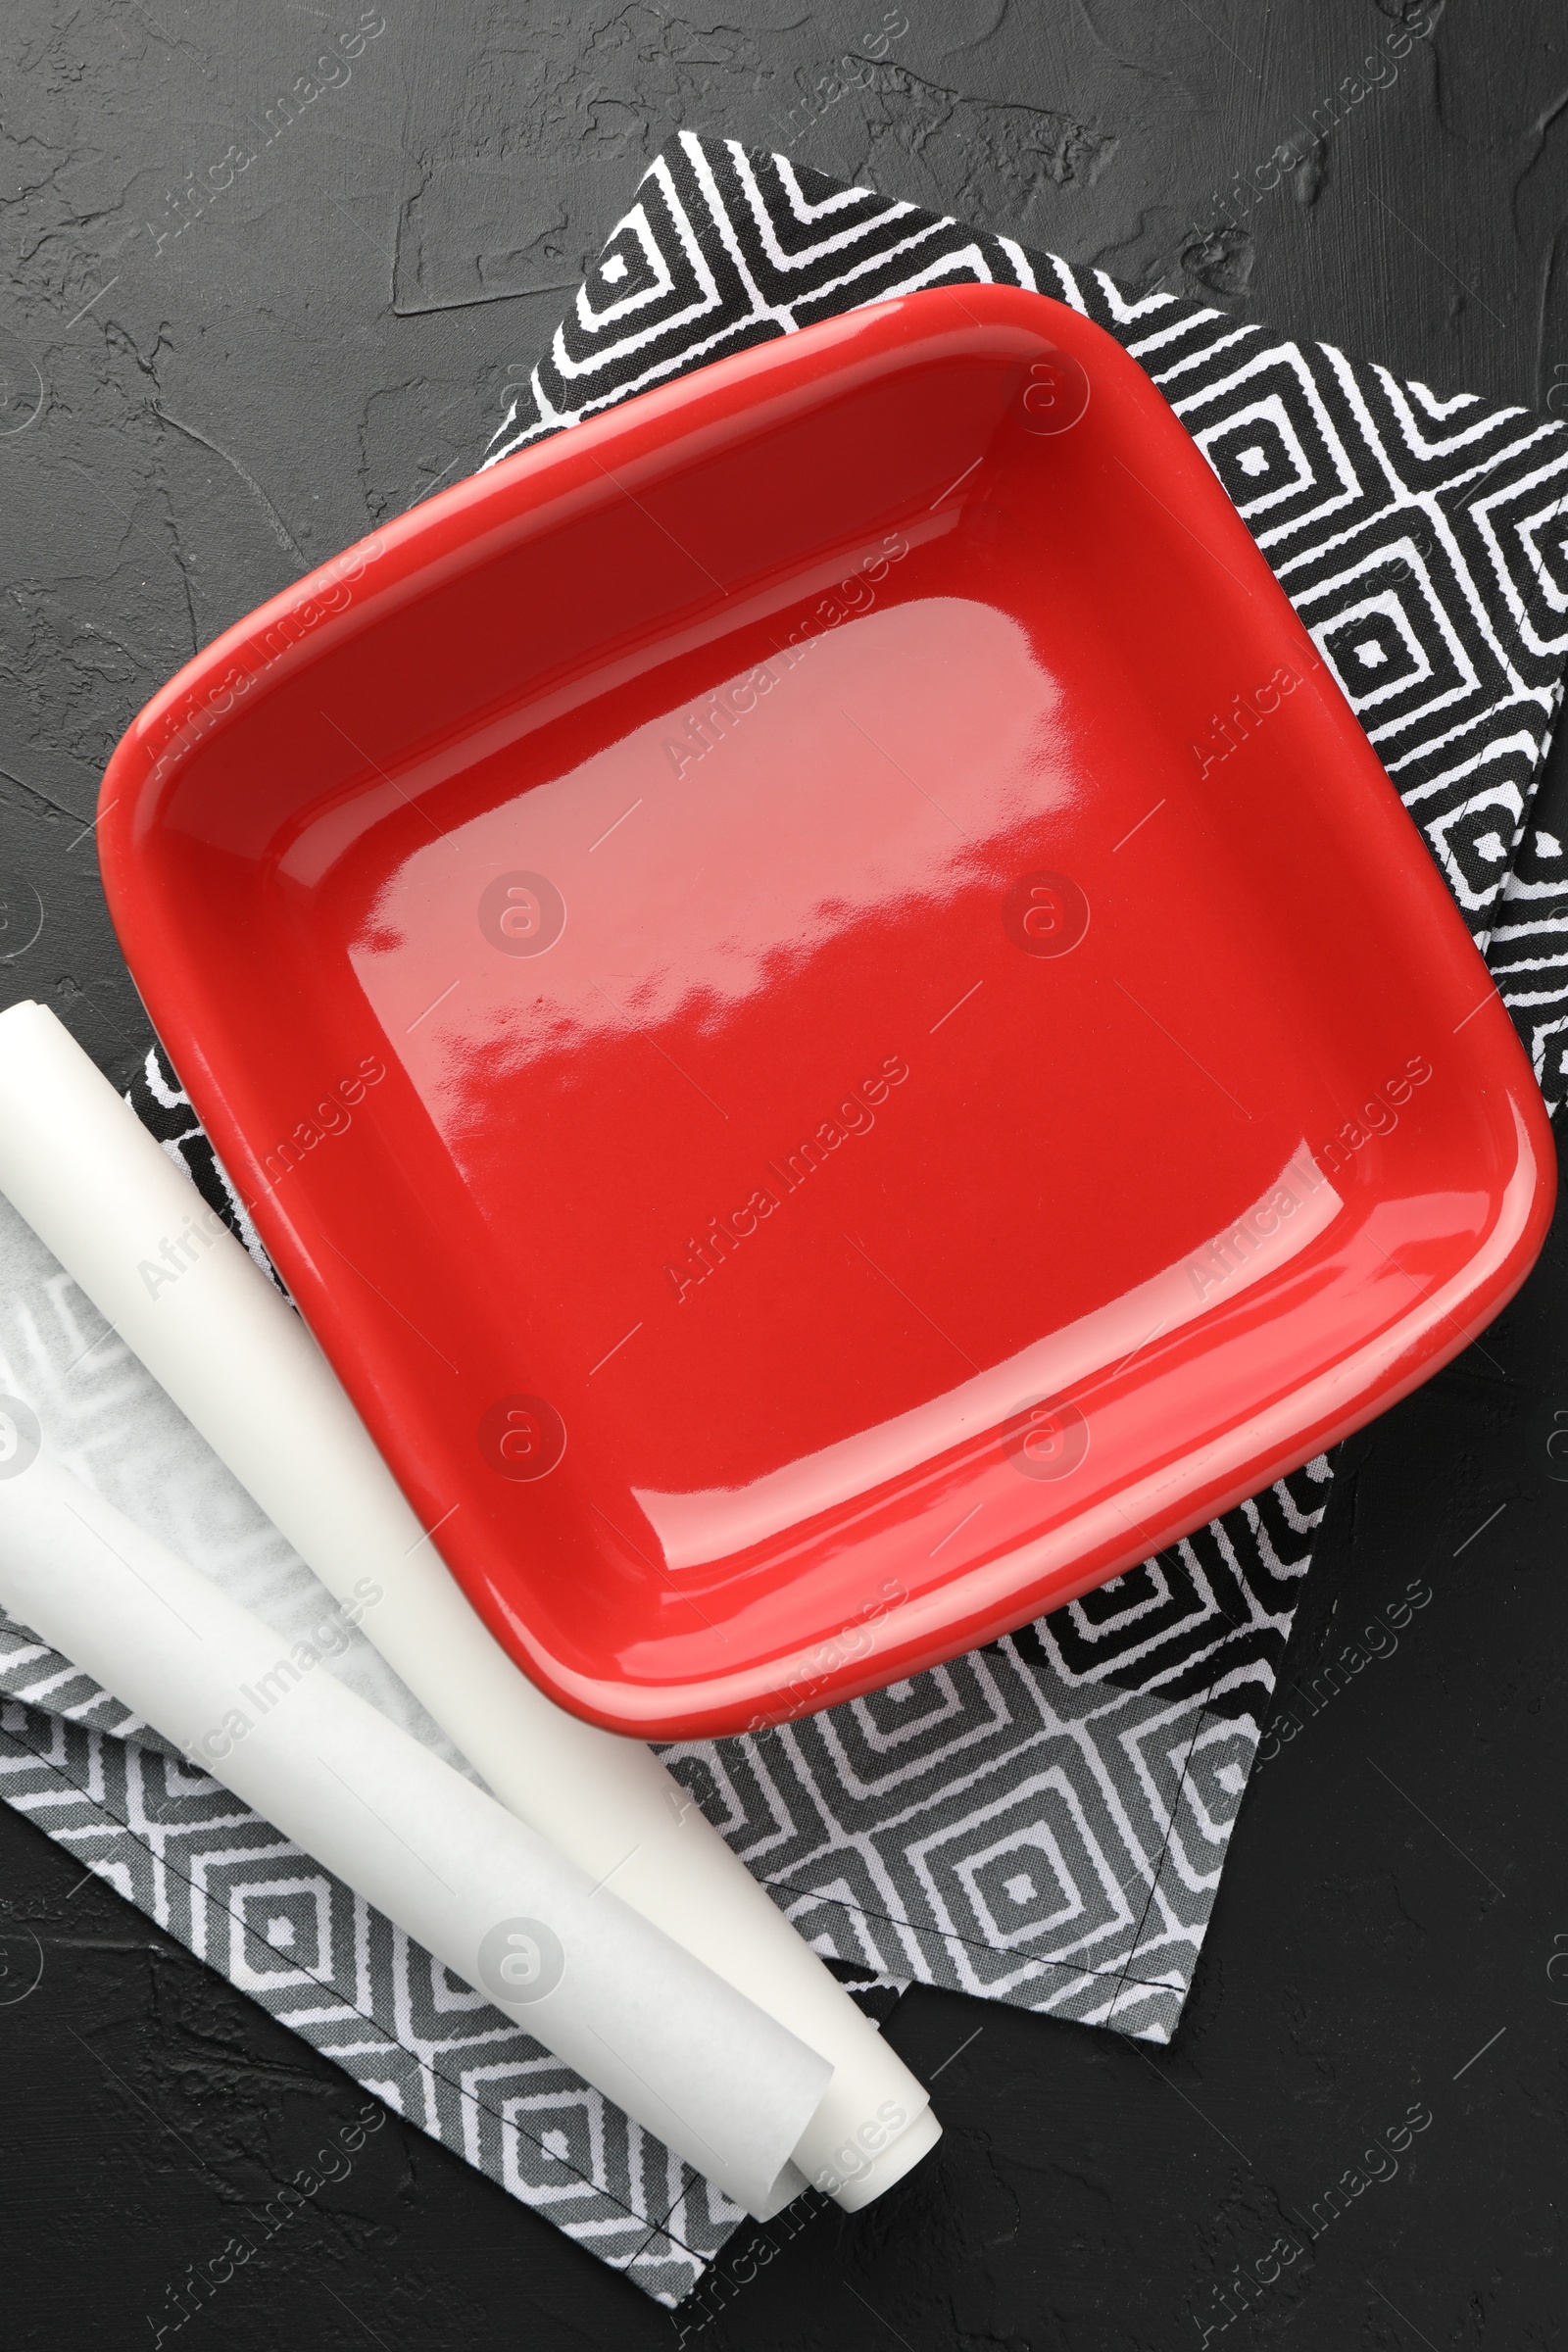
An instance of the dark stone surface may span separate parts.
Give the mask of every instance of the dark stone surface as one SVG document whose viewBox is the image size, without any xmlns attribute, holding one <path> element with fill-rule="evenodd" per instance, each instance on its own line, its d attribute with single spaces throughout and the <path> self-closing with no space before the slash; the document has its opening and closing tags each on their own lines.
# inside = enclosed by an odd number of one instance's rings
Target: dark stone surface
<svg viewBox="0 0 1568 2352">
<path fill-rule="evenodd" d="M 1407 1 L 907 0 L 907 7 L 411 4 L 390 0 L 337 86 L 277 112 L 335 37 L 382 12 L 183 0 L 14 0 L 0 28 L 0 981 L 50 1003 L 118 1078 L 148 1037 L 101 906 L 88 826 L 100 769 L 121 728 L 180 660 L 264 597 L 475 458 L 509 369 L 527 367 L 589 250 L 664 136 L 681 123 L 742 136 L 1152 283 L 1192 288 L 1451 389 L 1542 405 L 1568 377 L 1568 30 L 1560 0 L 1452 6 L 1381 90 L 1345 86 Z M 1287 1670 L 1280 1724 L 1247 1799 L 1187 2020 L 1170 2053 L 942 1994 L 912 1993 L 892 2034 L 938 2089 L 949 2134 L 937 2159 L 858 2222 L 821 2211 L 690 2340 L 713 2346 L 1196 2347 L 1249 2297 L 1230 2342 L 1394 2348 L 1550 2345 L 1563 2328 L 1568 1959 L 1563 1845 L 1566 1506 L 1545 1443 L 1568 1419 L 1568 1226 L 1561 1217 L 1543 1267 L 1478 1348 L 1349 1447 Z M 38 1990 L 0 2011 L 7 2119 L 0 2175 L 6 2345 L 152 2344 L 167 2290 L 358 2104 L 344 2078 L 0 1809 L 0 1933 L 42 1944 Z M 284 2244 L 236 2275 L 184 2339 L 247 2346 L 661 2346 L 672 2321 L 454 2159 L 392 2120 Z M 824 75 L 887 27 L 886 54 L 831 104 Z M 1225 192 L 1286 145 L 1279 185 L 1243 214 Z M 1345 119 L 1314 148 L 1306 125 L 1331 99 Z M 1344 2211 L 1322 2229 L 1323 2197 L 1349 2172 Z M 1413 2105 L 1432 2119 L 1402 2151 L 1396 2127 Z"/>
</svg>

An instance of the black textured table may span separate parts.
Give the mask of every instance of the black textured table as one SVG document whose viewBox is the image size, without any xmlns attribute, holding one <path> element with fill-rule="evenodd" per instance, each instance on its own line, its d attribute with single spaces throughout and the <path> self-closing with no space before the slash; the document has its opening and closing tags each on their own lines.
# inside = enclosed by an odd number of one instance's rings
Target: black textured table
<svg viewBox="0 0 1568 2352">
<path fill-rule="evenodd" d="M 1521 0 L 1503 17 L 1457 0 L 1392 73 L 1365 63 L 1412 5 L 1326 0 L 912 0 L 896 10 L 790 4 L 371 7 L 17 0 L 0 34 L 5 298 L 0 311 L 0 971 L 5 997 L 46 1001 L 121 1083 L 149 1040 L 102 907 L 89 832 L 99 772 L 122 727 L 195 648 L 305 569 L 476 461 L 511 374 L 526 371 L 600 236 L 671 128 L 726 132 L 1060 252 L 1343 345 L 1434 387 L 1568 411 L 1568 23 L 1558 0 Z M 1568 2034 L 1565 1680 L 1568 1429 L 1568 1240 L 1561 1217 L 1541 1268 L 1478 1348 L 1348 1446 L 1186 2018 L 1170 2051 L 924 1989 L 905 1999 L 892 2034 L 918 2073 L 939 2076 L 945 2145 L 901 2190 L 854 2222 L 829 2209 L 734 2239 L 711 2285 L 673 2321 L 530 2213 L 396 2120 L 178 2333 L 235 2347 L 607 2345 L 1161 2347 L 1219 2342 L 1399 2348 L 1547 2345 L 1563 2327 Z M 0 2199 L 6 2346 L 174 2341 L 171 2294 L 359 2103 L 347 2080 L 0 1807 L 0 2029 L 7 2109 Z M 44 1973 L 25 2000 L 4 1991 L 37 1936 Z"/>
</svg>

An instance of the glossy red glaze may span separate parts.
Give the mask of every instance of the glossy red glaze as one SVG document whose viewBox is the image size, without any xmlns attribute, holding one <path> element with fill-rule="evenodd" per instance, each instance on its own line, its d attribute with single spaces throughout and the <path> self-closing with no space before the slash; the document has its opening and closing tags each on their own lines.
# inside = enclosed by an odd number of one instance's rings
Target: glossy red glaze
<svg viewBox="0 0 1568 2352">
<path fill-rule="evenodd" d="M 1525 1058 L 1460 919 L 1363 734 L 1203 460 L 1136 364 L 1076 314 L 1015 290 L 930 291 L 775 341 L 640 398 L 427 502 L 214 644 L 146 709 L 107 771 L 100 839 L 114 919 L 156 1024 L 297 1299 L 455 1574 L 518 1662 L 566 1707 L 629 1733 L 706 1734 L 794 1714 L 913 1673 L 1084 1592 L 1315 1453 L 1428 1376 L 1499 1308 L 1540 1249 L 1555 1178 L 1550 1133 Z"/>
</svg>

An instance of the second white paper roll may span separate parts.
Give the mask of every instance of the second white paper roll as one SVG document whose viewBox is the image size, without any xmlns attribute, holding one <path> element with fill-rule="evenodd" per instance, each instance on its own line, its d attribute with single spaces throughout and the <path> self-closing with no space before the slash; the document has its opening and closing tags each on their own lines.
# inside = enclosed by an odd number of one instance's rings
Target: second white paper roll
<svg viewBox="0 0 1568 2352">
<path fill-rule="evenodd" d="M 281 1680 L 275 1632 L 44 1454 L 0 1415 L 0 1601 L 178 1745 L 220 1749 L 205 1768 L 740 2203 L 762 2216 L 776 2209 L 778 2182 L 829 2082 L 829 2064 L 486 1794 L 326 1673 Z"/>
<path fill-rule="evenodd" d="M 834 2078 L 796 2159 L 810 2178 L 849 2211 L 869 2203 L 921 2157 L 940 2135 L 927 2093 L 647 1746 L 585 1724 L 549 1701 L 501 1650 L 440 1560 L 307 1328 L 51 1012 L 32 1003 L 0 1013 L 0 1188 L 335 1597 L 350 1605 L 367 1576 L 382 1592 L 360 1626 L 509 1809 L 598 1878 L 612 1873 L 619 1896 L 831 2062 Z M 179 1279 L 149 1285 L 141 1270 L 173 1262 Z"/>
</svg>

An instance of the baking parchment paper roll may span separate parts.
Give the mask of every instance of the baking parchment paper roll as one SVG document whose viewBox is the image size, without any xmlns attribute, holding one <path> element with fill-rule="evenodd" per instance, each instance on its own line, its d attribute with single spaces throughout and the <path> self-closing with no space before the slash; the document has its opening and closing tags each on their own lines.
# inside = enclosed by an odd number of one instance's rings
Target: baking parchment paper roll
<svg viewBox="0 0 1568 2352">
<path fill-rule="evenodd" d="M 26 1002 L 0 1013 L 0 1188 L 329 1591 L 348 1607 L 368 1576 L 382 1594 L 360 1627 L 508 1808 L 597 1878 L 613 1873 L 616 1894 L 831 2062 L 834 2077 L 797 2159 L 809 2179 L 851 2211 L 871 2202 L 940 2136 L 925 2090 L 647 1746 L 584 1723 L 555 1705 L 507 1658 L 443 1564 L 306 1326 L 52 1013 Z"/>
<path fill-rule="evenodd" d="M 483 1791 L 327 1673 L 301 1675 L 272 1629 L 40 1450 L 37 1422 L 21 1399 L 0 1401 L 0 1598 L 9 1611 L 84 1669 L 312 1855 L 743 2206 L 763 2214 L 776 2209 L 778 2183 L 829 2082 L 830 2064 Z"/>
</svg>

